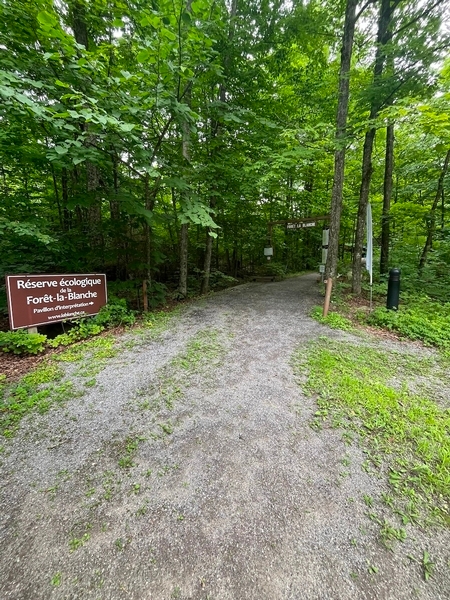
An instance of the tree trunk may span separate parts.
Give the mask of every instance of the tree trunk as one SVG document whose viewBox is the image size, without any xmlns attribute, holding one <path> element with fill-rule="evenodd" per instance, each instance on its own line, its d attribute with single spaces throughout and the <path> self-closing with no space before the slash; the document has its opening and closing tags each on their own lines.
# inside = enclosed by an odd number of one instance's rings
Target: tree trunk
<svg viewBox="0 0 450 600">
<path fill-rule="evenodd" d="M 360 190 L 353 257 L 352 276 L 352 292 L 357 295 L 361 294 L 362 256 L 367 205 L 369 198 L 370 186 L 373 169 L 372 164 L 373 143 L 375 138 L 376 130 L 373 123 L 378 114 L 382 101 L 374 89 L 374 95 L 371 103 L 369 119 L 370 129 L 366 132 L 363 151 L 362 168 L 362 176 Z M 385 48 L 392 36 L 390 29 L 393 11 L 392 0 L 381 0 L 380 11 L 378 22 L 377 45 L 375 58 L 373 83 L 375 88 L 383 73 L 386 58 Z"/>
<path fill-rule="evenodd" d="M 71 12 L 72 24 L 75 39 L 77 43 L 83 45 L 88 51 L 88 31 L 86 21 L 86 9 L 84 4 L 78 0 L 75 0 L 72 4 Z"/>
<path fill-rule="evenodd" d="M 114 197 L 110 199 L 110 217 L 112 221 L 118 222 L 120 219 L 120 205 L 118 200 L 119 188 L 118 160 L 114 153 L 112 159 L 113 175 L 113 179 Z M 114 151 L 114 147 L 112 150 Z"/>
<path fill-rule="evenodd" d="M 178 289 L 180 295 L 183 297 L 187 297 L 187 285 L 188 263 L 188 230 L 189 226 L 187 222 L 181 225 L 180 236 L 180 273 Z M 182 133 L 183 137 L 182 142 L 182 155 L 188 165 L 190 162 L 190 133 L 189 124 L 184 120 L 182 127 Z"/>
<path fill-rule="evenodd" d="M 390 208 L 393 186 L 394 147 L 394 124 L 387 125 L 386 134 L 385 171 L 384 179 L 383 200 L 381 243 L 380 274 L 388 273 L 389 263 L 390 229 Z"/>
<path fill-rule="evenodd" d="M 441 199 L 443 191 L 443 185 L 446 174 L 448 170 L 450 159 L 450 148 L 447 152 L 438 182 L 438 185 L 436 193 L 430 213 L 430 224 L 429 224 L 427 237 L 423 251 L 420 259 L 419 268 L 419 273 L 423 270 L 427 260 L 429 251 L 432 247 L 434 233 L 436 228 L 436 210 L 440 199 Z"/>
<path fill-rule="evenodd" d="M 203 276 L 201 286 L 200 294 L 203 295 L 207 294 L 209 290 L 209 285 L 211 266 L 212 253 L 213 241 L 213 236 L 211 235 L 212 229 L 208 228 L 206 240 L 206 245 L 204 261 Z M 210 207 L 214 208 L 215 204 L 215 200 L 212 198 L 210 202 Z"/>
<path fill-rule="evenodd" d="M 71 213 L 67 207 L 69 199 L 68 176 L 67 169 L 63 166 L 61 174 L 62 202 L 64 231 L 69 231 L 71 227 Z"/>
<path fill-rule="evenodd" d="M 336 278 L 337 268 L 340 225 L 342 206 L 342 200 L 344 177 L 346 142 L 346 132 L 348 111 L 350 70 L 356 17 L 357 0 L 347 0 L 344 30 L 341 54 L 341 61 L 339 77 L 338 102 L 336 121 L 336 146 L 334 166 L 334 173 L 331 202 L 329 245 L 326 269 L 326 277 Z"/>
<path fill-rule="evenodd" d="M 94 249 L 96 258 L 101 257 L 101 262 L 104 263 L 103 251 L 104 249 L 104 242 L 102 228 L 102 199 L 99 193 L 100 183 L 100 172 L 97 166 L 90 162 L 86 162 L 86 187 L 91 203 L 87 211 L 89 245 Z M 78 0 L 74 0 L 70 9 L 71 23 L 73 30 L 75 39 L 78 44 L 83 45 L 88 51 L 89 47 L 88 27 L 87 24 L 86 5 Z M 90 146 L 95 137 L 88 134 L 85 145 Z M 88 124 L 83 128 L 89 132 Z"/>
<path fill-rule="evenodd" d="M 64 225 L 62 212 L 57 181 L 57 180 L 53 164 L 51 163 L 50 167 L 51 167 L 52 178 L 53 182 L 55 198 L 57 204 L 59 220 L 60 224 L 62 230 L 64 230 Z"/>
<path fill-rule="evenodd" d="M 180 272 L 178 290 L 179 294 L 183 297 L 187 296 L 188 255 L 188 238 L 189 224 L 184 222 L 181 226 L 180 235 Z M 191 160 L 190 152 L 191 148 L 191 136 L 189 124 L 187 120 L 182 121 L 182 154 L 184 161 L 186 170 L 190 166 Z M 190 108 L 191 100 L 191 84 L 189 84 L 185 94 L 185 102 Z M 192 1 L 191 0 L 187 0 L 186 5 L 186 11 L 190 13 Z"/>
<path fill-rule="evenodd" d="M 204 295 L 208 293 L 210 276 L 213 240 L 211 233 L 211 228 L 207 228 L 206 235 L 206 243 L 204 263 L 200 294 Z M 228 43 L 230 43 L 234 36 L 234 24 L 237 11 L 237 0 L 232 0 L 229 17 Z M 221 137 L 221 126 L 220 121 L 214 121 L 211 126 L 211 135 L 212 139 Z M 230 66 L 231 56 L 228 50 L 224 57 L 224 75 L 227 76 Z M 226 90 L 225 86 L 222 82 L 219 87 L 219 92 L 218 97 L 221 102 L 226 103 Z M 210 199 L 210 208 L 214 210 L 216 203 L 216 199 L 213 193 Z M 214 152 L 214 156 L 218 158 L 220 154 L 220 149 Z"/>
<path fill-rule="evenodd" d="M 151 257 L 151 228 L 147 218 L 144 226 L 145 244 L 146 270 L 146 281 L 144 287 L 146 292 L 143 296 L 143 311 L 148 312 L 148 293 L 151 292 L 152 280 Z M 149 194 L 149 177 L 146 173 L 144 181 L 144 205 L 147 210 L 151 210 L 149 207 L 150 203 Z"/>
<path fill-rule="evenodd" d="M 361 294 L 362 256 L 367 206 L 369 195 L 370 185 L 373 167 L 372 166 L 372 156 L 373 146 L 376 130 L 373 128 L 366 132 L 363 151 L 362 176 L 356 225 L 355 238 L 353 253 L 352 280 L 352 292 L 356 294 Z"/>
<path fill-rule="evenodd" d="M 188 223 L 181 224 L 180 235 L 180 273 L 178 291 L 182 297 L 187 297 L 187 285 L 188 263 Z"/>
</svg>

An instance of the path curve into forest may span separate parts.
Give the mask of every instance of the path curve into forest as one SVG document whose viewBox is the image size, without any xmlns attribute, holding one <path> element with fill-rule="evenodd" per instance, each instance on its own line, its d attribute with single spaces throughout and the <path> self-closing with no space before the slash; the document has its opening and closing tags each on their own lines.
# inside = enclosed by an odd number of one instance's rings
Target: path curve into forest
<svg viewBox="0 0 450 600">
<path fill-rule="evenodd" d="M 308 317 L 312 306 L 321 302 L 315 274 L 272 283 L 249 283 L 187 305 L 160 336 L 143 333 L 126 334 L 119 341 L 120 350 L 84 389 L 84 396 L 76 397 L 42 415 L 25 420 L 15 438 L 6 441 L 1 459 L 0 600 L 98 599 L 105 600 L 168 600 L 173 599 L 248 600 L 437 599 L 450 597 L 450 581 L 441 577 L 424 582 L 419 568 L 381 546 L 363 500 L 364 493 L 376 497 L 383 484 L 360 469 L 364 456 L 356 446 L 344 446 L 339 430 L 313 431 L 309 424 L 316 407 L 295 379 L 290 362 L 295 349 L 322 335 L 349 340 L 352 335 L 330 330 Z M 425 543 L 445 548 L 444 533 L 425 534 Z M 80 381 L 79 366 L 69 364 L 67 377 Z M 348 460 L 346 477 L 342 477 L 342 457 Z"/>
</svg>

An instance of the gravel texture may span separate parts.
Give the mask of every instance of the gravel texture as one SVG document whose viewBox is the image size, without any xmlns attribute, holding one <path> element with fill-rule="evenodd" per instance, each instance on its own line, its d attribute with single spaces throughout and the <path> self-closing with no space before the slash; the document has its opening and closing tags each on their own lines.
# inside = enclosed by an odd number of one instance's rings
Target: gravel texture
<svg viewBox="0 0 450 600">
<path fill-rule="evenodd" d="M 345 445 L 340 430 L 315 431 L 308 425 L 316 408 L 314 400 L 304 395 L 289 363 L 296 348 L 322 335 L 368 343 L 355 336 L 326 328 L 307 316 L 312 306 L 322 301 L 313 275 L 272 283 L 245 284 L 188 305 L 158 337 L 147 334 L 128 334 L 119 340 L 120 351 L 96 377 L 96 385 L 45 414 L 24 420 L 16 437 L 3 443 L 1 460 L 0 533 L 0 600 L 80 599 L 85 600 L 155 600 L 186 599 L 235 600 L 450 599 L 450 556 L 448 532 L 408 527 L 408 539 L 393 552 L 380 545 L 377 524 L 368 518 L 364 494 L 377 500 L 387 484 L 362 470 L 364 455 L 356 445 Z M 434 576 L 425 583 L 419 559 L 426 549 L 435 563 Z M 75 379 L 75 366 L 68 367 L 68 376 Z M 392 341 L 396 349 L 408 347 Z"/>
</svg>

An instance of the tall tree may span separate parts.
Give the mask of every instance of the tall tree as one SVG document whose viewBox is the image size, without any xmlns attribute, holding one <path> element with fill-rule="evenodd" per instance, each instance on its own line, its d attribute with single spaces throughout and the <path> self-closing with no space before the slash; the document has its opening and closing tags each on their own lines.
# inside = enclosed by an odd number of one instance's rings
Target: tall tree
<svg viewBox="0 0 450 600">
<path fill-rule="evenodd" d="M 361 273 L 363 242 L 367 205 L 369 196 L 372 173 L 372 155 L 376 129 L 372 124 L 366 133 L 364 140 L 362 164 L 362 173 L 357 217 L 352 270 L 352 291 L 357 294 L 361 294 Z M 378 24 L 376 52 L 374 65 L 373 80 L 374 87 L 379 86 L 386 61 L 386 47 L 392 36 L 392 18 L 393 12 L 400 0 L 381 0 Z M 377 116 L 384 98 L 380 98 L 380 94 L 374 93 L 371 101 L 369 119 L 369 124 L 374 122 Z"/>
<path fill-rule="evenodd" d="M 394 123 L 389 123 L 386 128 L 385 167 L 383 189 L 383 207 L 382 212 L 381 235 L 380 270 L 380 274 L 387 273 L 389 265 L 390 226 L 390 210 L 393 186 L 394 154 Z"/>
<path fill-rule="evenodd" d="M 344 181 L 347 128 L 348 107 L 349 101 L 350 71 L 355 29 L 357 0 L 347 0 L 345 15 L 344 31 L 342 40 L 341 59 L 339 78 L 338 104 L 336 120 L 336 145 L 334 165 L 334 172 L 331 203 L 329 242 L 326 270 L 326 277 L 336 278 L 338 256 L 340 227 L 342 207 L 342 198 Z"/>
<path fill-rule="evenodd" d="M 429 222 L 426 240 L 420 259 L 419 266 L 419 271 L 422 271 L 426 263 L 429 252 L 432 247 L 434 234 L 436 229 L 436 210 L 443 194 L 444 184 L 444 180 L 449 168 L 450 158 L 450 148 L 446 154 L 439 178 L 436 192 L 429 216 L 428 220 Z"/>
<path fill-rule="evenodd" d="M 391 104 L 402 95 L 415 92 L 427 94 L 432 87 L 432 79 L 430 75 L 430 66 L 448 42 L 440 33 L 439 24 L 444 5 L 444 0 L 437 0 L 430 4 L 422 5 L 404 0 L 381 0 L 378 19 L 376 48 L 372 84 L 368 89 L 370 107 L 368 121 L 368 127 L 364 139 L 361 180 L 355 237 L 352 271 L 353 275 L 352 290 L 355 294 L 360 294 L 361 290 L 362 260 L 366 209 L 369 197 L 371 180 L 373 172 L 372 158 L 374 142 L 378 125 L 376 121 L 381 109 Z M 385 68 L 395 66 L 395 71 L 391 68 Z"/>
</svg>

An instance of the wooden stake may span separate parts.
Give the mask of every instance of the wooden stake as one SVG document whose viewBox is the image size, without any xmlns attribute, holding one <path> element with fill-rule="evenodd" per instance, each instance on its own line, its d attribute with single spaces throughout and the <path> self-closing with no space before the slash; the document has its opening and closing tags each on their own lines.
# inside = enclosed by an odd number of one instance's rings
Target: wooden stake
<svg viewBox="0 0 450 600">
<path fill-rule="evenodd" d="M 326 289 L 324 305 L 323 312 L 323 317 L 326 317 L 328 313 L 330 303 L 333 280 L 329 276 L 326 282 Z"/>
<path fill-rule="evenodd" d="M 144 312 L 148 312 L 148 304 L 147 285 L 147 280 L 144 280 L 142 285 L 143 291 L 143 310 Z"/>
<path fill-rule="evenodd" d="M 28 334 L 34 334 L 38 333 L 37 327 L 31 327 L 27 329 Z"/>
</svg>

